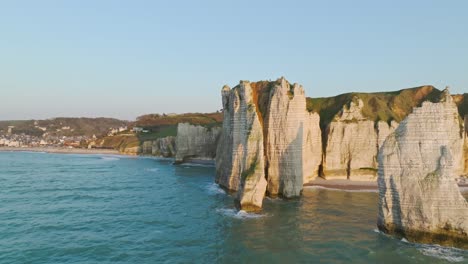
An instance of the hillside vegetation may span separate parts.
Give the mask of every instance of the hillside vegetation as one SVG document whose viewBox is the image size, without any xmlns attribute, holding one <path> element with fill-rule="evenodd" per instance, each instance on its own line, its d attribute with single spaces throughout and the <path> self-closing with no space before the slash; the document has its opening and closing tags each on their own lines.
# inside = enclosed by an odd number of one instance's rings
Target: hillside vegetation
<svg viewBox="0 0 468 264">
<path fill-rule="evenodd" d="M 122 149 L 136 147 L 140 146 L 140 141 L 136 135 L 130 134 L 126 134 L 124 135 L 107 136 L 97 140 L 96 144 L 100 147 L 98 148 L 113 149 L 119 150 Z"/>
<path fill-rule="evenodd" d="M 176 125 L 180 123 L 190 123 L 190 124 L 207 126 L 214 125 L 218 125 L 222 124 L 223 116 L 221 112 L 216 112 L 214 113 L 196 113 L 174 114 L 150 114 L 139 116 L 136 120 L 134 124 L 136 126 L 146 128 L 158 127 L 163 126 Z"/>
<path fill-rule="evenodd" d="M 320 121 L 322 129 L 326 128 L 333 119 L 341 110 L 345 105 L 349 107 L 352 100 L 356 97 L 360 98 L 364 104 L 362 111 L 363 115 L 370 120 L 390 122 L 393 120 L 400 122 L 411 112 L 414 107 L 420 106 L 423 102 L 428 100 L 434 102 L 438 101 L 441 94 L 441 91 L 432 86 L 422 86 L 391 92 L 365 93 L 347 93 L 332 97 L 322 98 L 307 98 L 307 110 L 311 112 L 315 112 L 320 114 Z"/>
</svg>

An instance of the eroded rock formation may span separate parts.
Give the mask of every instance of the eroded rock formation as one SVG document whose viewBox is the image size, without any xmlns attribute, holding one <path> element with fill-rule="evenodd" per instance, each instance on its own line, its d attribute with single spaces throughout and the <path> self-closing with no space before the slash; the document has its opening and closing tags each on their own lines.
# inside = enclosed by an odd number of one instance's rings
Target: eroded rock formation
<svg viewBox="0 0 468 264">
<path fill-rule="evenodd" d="M 334 119 L 330 124 L 328 129 L 326 150 L 324 154 L 323 173 L 326 179 L 341 179 L 364 180 L 375 180 L 377 163 L 376 157 L 380 138 L 384 137 L 378 135 L 379 129 L 383 130 L 384 134 L 388 134 L 391 128 L 384 122 L 379 123 L 378 129 L 376 129 L 374 121 L 366 119 L 362 114 L 363 101 L 355 96 L 349 106 L 345 105 L 342 110 Z"/>
<path fill-rule="evenodd" d="M 291 85 L 282 77 L 275 82 L 264 82 L 252 83 L 244 81 L 231 90 L 227 85 L 222 90 L 224 117 L 222 136 L 218 147 L 216 160 L 217 174 L 216 181 L 222 186 L 233 191 L 238 191 L 238 200 L 241 209 L 250 210 L 260 209 L 266 189 L 271 197 L 279 195 L 288 198 L 300 196 L 304 181 L 317 176 L 321 158 L 321 135 L 319 125 L 319 115 L 312 113 L 307 113 L 305 105 L 305 96 L 303 88 L 297 84 Z"/>
<path fill-rule="evenodd" d="M 457 108 L 446 90 L 440 103 L 425 102 L 411 113 L 387 139 L 380 150 L 378 158 L 379 162 L 378 180 L 379 190 L 379 206 L 378 225 L 379 229 L 387 233 L 403 237 L 411 241 L 426 243 L 435 243 L 454 246 L 468 247 L 468 206 L 467 202 L 460 192 L 455 180 L 456 175 L 456 167 L 461 163 L 462 141 L 462 133 Z"/>
<path fill-rule="evenodd" d="M 190 159 L 209 160 L 213 160 L 216 155 L 216 150 L 221 131 L 221 128 L 216 126 L 208 127 L 186 123 L 179 123 L 177 128 L 176 147 L 177 150 L 175 156 L 176 163 L 179 162 L 189 161 Z"/>
<path fill-rule="evenodd" d="M 464 168 L 463 175 L 466 177 L 468 177 L 468 115 L 465 115 L 464 120 L 464 143 L 463 150 L 464 164 Z"/>
<path fill-rule="evenodd" d="M 224 115 L 223 130 L 221 140 L 218 146 L 218 155 L 216 156 L 217 178 L 217 182 L 222 186 L 232 191 L 238 191 L 237 199 L 239 207 L 244 210 L 255 211 L 262 207 L 263 200 L 267 185 L 265 175 L 264 148 L 262 123 L 258 114 L 259 109 L 256 103 L 256 94 L 253 90 L 249 82 L 244 81 L 231 90 L 226 86 L 222 89 Z"/>
<path fill-rule="evenodd" d="M 144 141 L 141 146 L 141 154 L 146 155 L 150 155 L 162 157 L 174 157 L 176 152 L 175 144 L 176 140 L 174 136 L 170 136 L 166 137 L 160 138 L 154 140 Z"/>
</svg>

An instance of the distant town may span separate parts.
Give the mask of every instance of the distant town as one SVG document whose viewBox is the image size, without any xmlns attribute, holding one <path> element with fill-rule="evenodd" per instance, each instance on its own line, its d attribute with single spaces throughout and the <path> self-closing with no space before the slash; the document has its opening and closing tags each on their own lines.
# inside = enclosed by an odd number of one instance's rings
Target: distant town
<svg viewBox="0 0 468 264">
<path fill-rule="evenodd" d="M 24 133 L 15 133 L 15 126 L 8 126 L 5 132 L 0 131 L 0 147 L 13 147 L 17 148 L 42 147 L 57 147 L 80 148 L 90 148 L 93 146 L 92 142 L 103 136 L 94 134 L 90 136 L 86 135 L 71 135 L 67 136 L 61 134 L 67 134 L 67 132 L 75 132 L 74 129 L 69 126 L 63 126 L 59 128 L 51 128 L 40 126 L 36 120 L 34 126 L 34 127 L 45 132 L 41 135 L 32 135 Z M 118 127 L 111 127 L 105 136 L 112 136 L 128 130 L 128 126 L 122 126 Z"/>
<path fill-rule="evenodd" d="M 53 118 L 55 119 L 41 120 L 0 121 L 0 147 L 21 148 L 46 147 L 65 148 L 91 148 L 96 140 L 108 136 L 112 136 L 125 131 L 129 130 L 129 122 L 110 118 Z"/>
</svg>

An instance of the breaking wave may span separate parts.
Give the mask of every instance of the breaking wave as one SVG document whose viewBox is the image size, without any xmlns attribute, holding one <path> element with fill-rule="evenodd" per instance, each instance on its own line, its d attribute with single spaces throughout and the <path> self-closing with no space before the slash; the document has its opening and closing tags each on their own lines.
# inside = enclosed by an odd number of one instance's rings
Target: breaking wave
<svg viewBox="0 0 468 264">
<path fill-rule="evenodd" d="M 225 216 L 230 217 L 237 219 L 255 219 L 265 217 L 269 215 L 263 214 L 249 213 L 245 211 L 241 210 L 239 211 L 235 209 L 229 208 L 220 208 L 216 210 L 219 213 Z"/>
</svg>

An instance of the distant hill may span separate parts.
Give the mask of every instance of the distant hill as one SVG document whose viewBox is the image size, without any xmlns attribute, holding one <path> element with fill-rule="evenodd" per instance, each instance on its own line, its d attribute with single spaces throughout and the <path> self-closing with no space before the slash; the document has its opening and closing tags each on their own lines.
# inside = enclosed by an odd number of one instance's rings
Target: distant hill
<svg viewBox="0 0 468 264">
<path fill-rule="evenodd" d="M 56 118 L 43 120 L 22 120 L 0 121 L 0 133 L 5 134 L 8 130 L 8 126 L 15 126 L 11 131 L 15 134 L 21 134 L 23 133 L 27 135 L 38 136 L 48 133 L 51 135 L 62 136 L 94 136 L 92 135 L 101 136 L 107 134 L 110 128 L 118 128 L 123 126 L 127 126 L 130 122 L 111 118 L 72 118 L 60 117 Z"/>
</svg>

